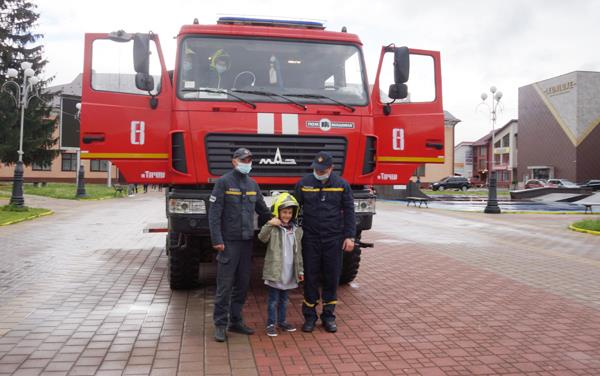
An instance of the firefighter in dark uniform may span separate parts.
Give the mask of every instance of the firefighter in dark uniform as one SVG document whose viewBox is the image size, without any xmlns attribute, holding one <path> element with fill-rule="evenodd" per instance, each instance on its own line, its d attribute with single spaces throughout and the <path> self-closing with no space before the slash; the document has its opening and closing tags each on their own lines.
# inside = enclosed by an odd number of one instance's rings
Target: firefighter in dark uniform
<svg viewBox="0 0 600 376">
<path fill-rule="evenodd" d="M 313 173 L 307 175 L 298 182 L 295 188 L 295 196 L 302 208 L 303 215 L 302 226 L 304 233 L 302 241 L 303 245 L 303 257 L 305 278 L 304 283 L 304 299 L 302 310 L 305 320 L 302 330 L 309 333 L 314 330 L 317 319 L 316 307 L 322 298 L 323 309 L 320 318 L 326 332 L 337 332 L 334 313 L 337 302 L 336 293 L 342 266 L 343 251 L 351 252 L 354 248 L 354 240 L 356 228 L 353 197 L 350 185 L 341 177 L 333 172 L 333 158 L 328 152 L 319 152 L 312 163 Z M 319 294 L 319 286 L 321 280 L 323 293 Z"/>
<path fill-rule="evenodd" d="M 232 162 L 234 169 L 220 177 L 216 182 L 210 198 L 209 221 L 212 245 L 217 252 L 217 282 L 214 309 L 215 339 L 219 342 L 226 341 L 226 326 L 231 331 L 249 335 L 254 333 L 254 329 L 247 327 L 242 318 L 242 309 L 245 302 L 250 277 L 251 257 L 255 227 L 254 222 L 254 212 L 259 213 L 261 223 L 271 218 L 270 211 L 265 203 L 258 184 L 248 176 L 251 169 L 252 155 L 248 149 L 240 148 L 234 152 Z"/>
</svg>

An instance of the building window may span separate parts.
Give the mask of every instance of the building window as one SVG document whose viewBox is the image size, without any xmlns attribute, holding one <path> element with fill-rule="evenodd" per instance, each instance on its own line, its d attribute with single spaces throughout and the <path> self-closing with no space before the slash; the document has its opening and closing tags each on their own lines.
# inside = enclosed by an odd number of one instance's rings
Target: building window
<svg viewBox="0 0 600 376">
<path fill-rule="evenodd" d="M 509 147 L 510 145 L 510 134 L 506 134 L 502 139 L 502 147 Z"/>
<path fill-rule="evenodd" d="M 482 147 L 478 150 L 480 151 L 479 155 L 482 156 L 486 156 L 486 147 Z"/>
<path fill-rule="evenodd" d="M 62 158 L 61 167 L 62 171 L 76 171 L 77 169 L 77 154 L 73 153 L 62 153 Z"/>
<path fill-rule="evenodd" d="M 47 165 L 44 165 L 33 162 L 32 165 L 32 170 L 35 171 L 51 171 L 52 167 L 52 163 L 51 162 Z"/>
<path fill-rule="evenodd" d="M 108 170 L 108 162 L 105 160 L 91 160 L 90 163 L 90 171 L 95 172 L 107 172 Z"/>
</svg>

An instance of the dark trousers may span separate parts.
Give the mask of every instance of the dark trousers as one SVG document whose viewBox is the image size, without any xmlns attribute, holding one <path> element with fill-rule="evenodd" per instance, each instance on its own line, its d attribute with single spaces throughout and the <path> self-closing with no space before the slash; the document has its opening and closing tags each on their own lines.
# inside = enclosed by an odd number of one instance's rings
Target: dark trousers
<svg viewBox="0 0 600 376">
<path fill-rule="evenodd" d="M 281 324 L 286 322 L 286 311 L 288 300 L 288 291 L 275 288 L 268 286 L 268 298 L 267 302 L 268 312 L 267 326 L 272 325 L 276 323 Z"/>
<path fill-rule="evenodd" d="M 217 267 L 217 283 L 213 317 L 215 326 L 223 327 L 229 324 L 235 324 L 242 323 L 242 309 L 246 299 L 247 292 L 249 285 L 251 264 L 252 240 L 242 240 L 238 241 L 224 240 L 225 249 L 217 255 L 218 266 Z"/>
<path fill-rule="evenodd" d="M 317 321 L 316 307 L 321 296 L 323 303 L 323 310 L 320 317 L 322 321 L 332 320 L 335 319 L 334 313 L 337 302 L 337 288 L 339 281 L 341 271 L 343 252 L 342 248 L 343 238 L 322 239 L 304 234 L 302 241 L 303 246 L 304 282 L 304 301 L 302 307 L 303 314 L 306 321 Z M 319 293 L 319 288 L 322 281 L 322 294 Z"/>
</svg>

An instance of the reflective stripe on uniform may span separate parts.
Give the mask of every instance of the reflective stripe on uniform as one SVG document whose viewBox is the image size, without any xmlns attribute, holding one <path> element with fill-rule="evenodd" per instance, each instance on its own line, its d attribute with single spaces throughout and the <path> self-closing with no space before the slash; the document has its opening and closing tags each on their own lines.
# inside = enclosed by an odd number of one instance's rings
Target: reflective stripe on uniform
<svg viewBox="0 0 600 376">
<path fill-rule="evenodd" d="M 246 195 L 250 196 L 254 196 L 258 194 L 257 193 L 256 191 L 248 191 L 247 190 Z"/>
<path fill-rule="evenodd" d="M 338 188 L 323 188 L 322 190 L 326 192 L 343 192 L 344 190 L 344 188 L 342 187 Z"/>
<path fill-rule="evenodd" d="M 228 190 L 229 191 L 225 191 L 224 193 L 230 195 L 241 195 L 242 193 L 238 191 L 234 191 Z"/>
<path fill-rule="evenodd" d="M 334 301 L 327 302 L 323 302 L 324 305 L 335 305 L 337 304 L 337 300 L 332 300 Z"/>
<path fill-rule="evenodd" d="M 320 190 L 319 188 L 315 188 L 301 187 L 301 191 L 306 192 L 319 192 Z"/>
<path fill-rule="evenodd" d="M 318 304 L 318 300 L 316 303 L 310 303 L 305 300 L 303 302 L 304 306 L 305 305 L 310 308 L 316 307 L 315 306 Z"/>
</svg>

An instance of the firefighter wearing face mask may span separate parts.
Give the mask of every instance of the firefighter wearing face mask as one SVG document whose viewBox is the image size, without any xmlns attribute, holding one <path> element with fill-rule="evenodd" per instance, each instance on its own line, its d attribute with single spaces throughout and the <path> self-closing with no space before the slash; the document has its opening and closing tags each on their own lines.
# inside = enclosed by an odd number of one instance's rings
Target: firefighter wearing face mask
<svg viewBox="0 0 600 376">
<path fill-rule="evenodd" d="M 325 330 L 329 332 L 337 332 L 334 310 L 337 303 L 337 297 L 336 293 L 342 266 L 343 251 L 349 252 L 353 251 L 356 228 L 353 196 L 351 188 L 347 181 L 333 172 L 333 159 L 330 153 L 324 152 L 319 152 L 312 163 L 313 173 L 307 175 L 296 184 L 294 195 L 301 206 L 303 215 L 302 224 L 304 235 L 302 242 L 305 279 L 304 284 L 304 300 L 302 309 L 305 320 L 302 330 L 306 332 L 313 332 L 318 318 L 316 308 L 320 301 L 324 304 L 320 318 Z M 319 293 L 319 285 L 322 280 L 321 293 Z"/>
<path fill-rule="evenodd" d="M 231 59 L 229 54 L 223 49 L 219 49 L 210 57 L 209 74 L 209 86 L 215 88 L 221 89 L 225 88 L 224 79 L 225 73 L 230 70 L 231 64 Z"/>
<path fill-rule="evenodd" d="M 239 148 L 234 152 L 232 162 L 234 169 L 220 177 L 216 182 L 210 198 L 209 217 L 209 223 L 212 245 L 217 252 L 217 283 L 213 317 L 215 328 L 214 334 L 216 341 L 221 342 L 226 341 L 226 327 L 231 331 L 249 335 L 254 333 L 254 329 L 247 327 L 242 318 L 242 309 L 245 302 L 250 276 L 251 257 L 254 234 L 254 212 L 259 214 L 259 225 L 271 218 L 270 210 L 266 205 L 258 184 L 249 175 L 252 163 L 252 154 L 247 148 Z"/>
</svg>

